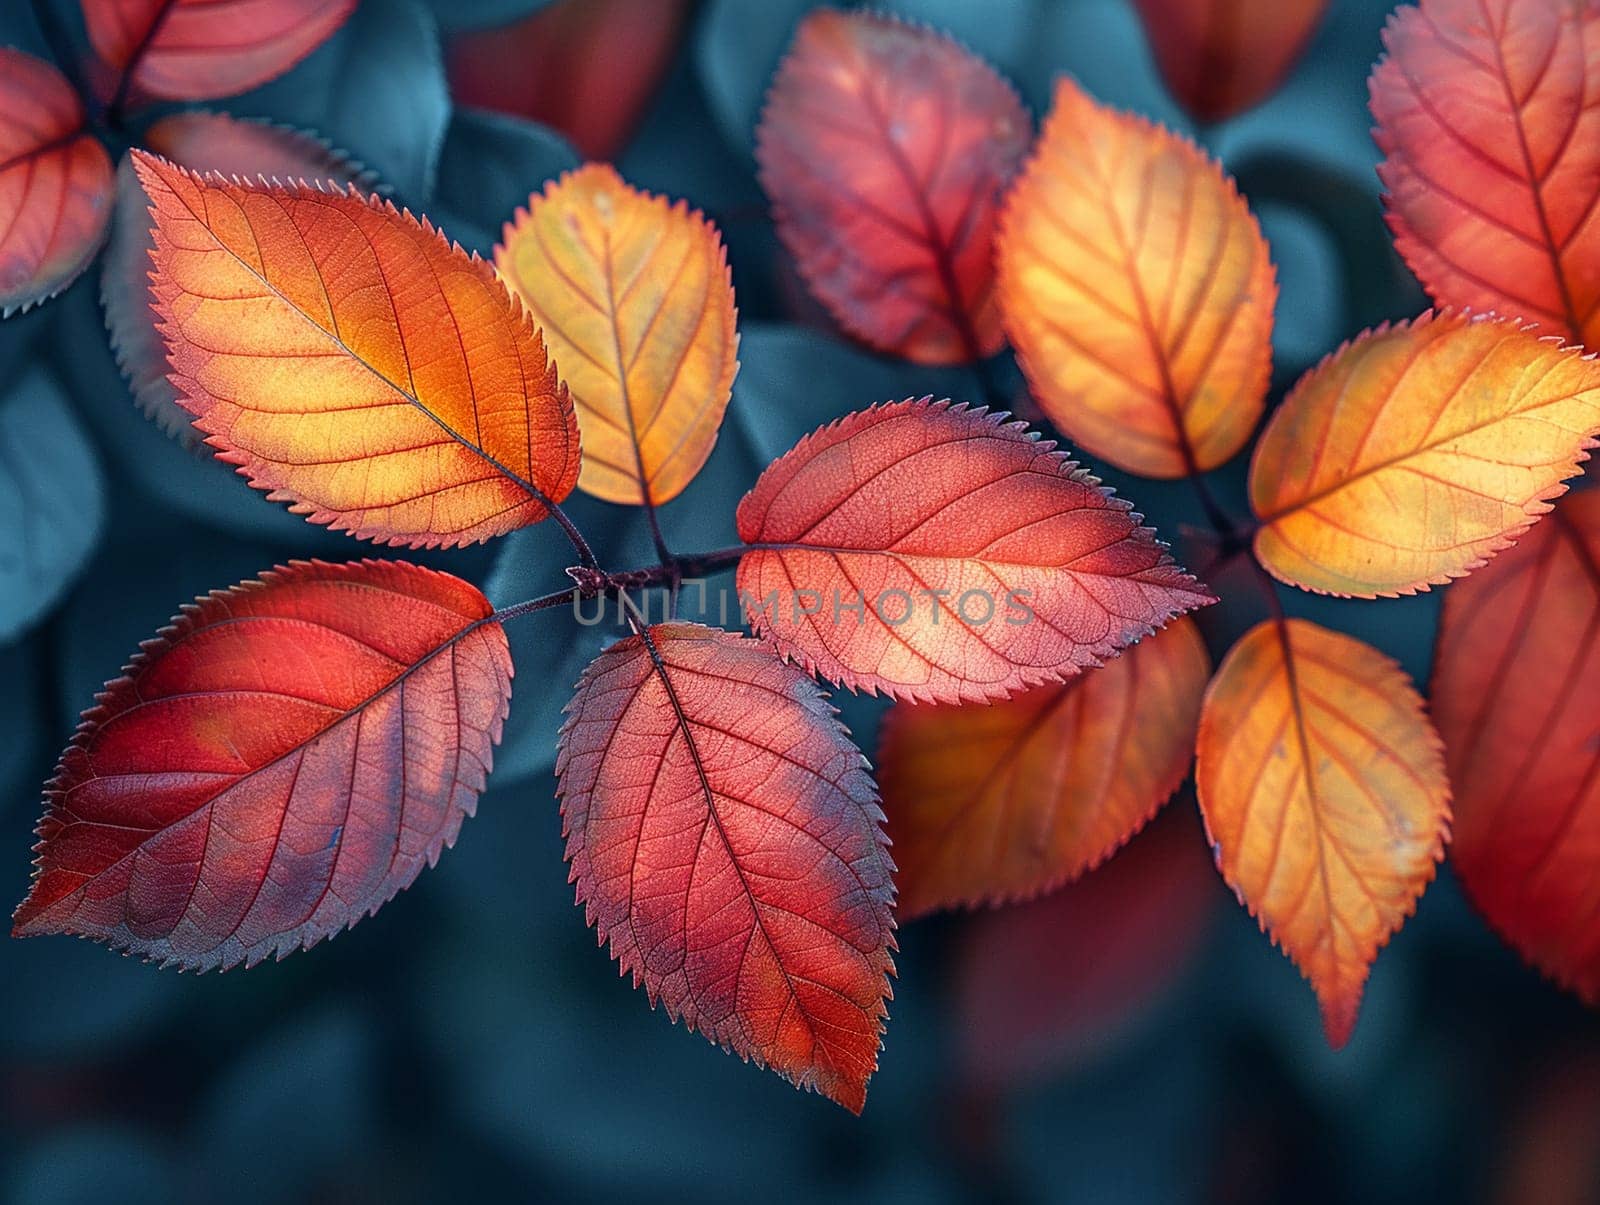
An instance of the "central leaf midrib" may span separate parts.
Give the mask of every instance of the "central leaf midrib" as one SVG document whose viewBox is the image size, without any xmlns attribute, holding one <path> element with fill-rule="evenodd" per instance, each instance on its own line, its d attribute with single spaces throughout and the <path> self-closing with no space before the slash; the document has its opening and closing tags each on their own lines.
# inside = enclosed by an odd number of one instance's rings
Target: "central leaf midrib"
<svg viewBox="0 0 1600 1205">
<path fill-rule="evenodd" d="M 534 499 L 543 503 L 547 499 L 541 489 L 512 470 L 479 445 L 467 439 L 415 395 L 398 384 L 353 348 L 335 331 L 330 331 L 294 302 L 268 278 L 238 252 L 224 241 L 178 191 L 167 184 L 168 190 L 185 208 L 219 249 L 229 256 L 259 282 L 261 286 L 289 312 L 304 322 L 434 423 L 458 444 L 477 455 L 504 477 L 520 487 Z M 379 273 L 392 306 L 394 295 L 379 263 Z M 326 297 L 326 283 L 317 264 L 307 253 Z M 333 316 L 334 308 L 329 298 L 329 314 Z M 379 260 L 374 248 L 374 262 Z M 402 353 L 406 349 L 401 339 Z"/>
</svg>

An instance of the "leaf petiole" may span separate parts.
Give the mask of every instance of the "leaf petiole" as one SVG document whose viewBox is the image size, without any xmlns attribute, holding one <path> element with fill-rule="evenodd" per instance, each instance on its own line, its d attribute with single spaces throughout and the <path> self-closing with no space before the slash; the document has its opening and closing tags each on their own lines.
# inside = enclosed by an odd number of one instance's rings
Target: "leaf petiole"
<svg viewBox="0 0 1600 1205">
<path fill-rule="evenodd" d="M 674 586 L 686 578 L 694 578 L 732 568 L 749 549 L 741 545 L 688 556 L 670 558 L 668 563 L 609 573 L 590 563 L 567 569 L 575 584 L 571 587 L 517 603 L 495 611 L 491 618 L 498 622 L 556 607 L 577 597 L 592 598 L 617 592 L 625 597 L 628 590 L 641 590 L 663 585 Z"/>
</svg>

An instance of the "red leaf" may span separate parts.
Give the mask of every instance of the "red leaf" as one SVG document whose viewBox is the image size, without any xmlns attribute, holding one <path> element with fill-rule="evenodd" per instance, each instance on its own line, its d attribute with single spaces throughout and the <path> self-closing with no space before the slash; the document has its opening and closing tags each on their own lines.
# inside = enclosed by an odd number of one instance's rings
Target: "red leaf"
<svg viewBox="0 0 1600 1205">
<path fill-rule="evenodd" d="M 104 148 L 86 129 L 83 107 L 69 82 L 51 65 L 9 47 L 0 47 L 0 318 L 27 309 L 59 293 L 86 268 L 104 239 L 111 208 L 111 162 Z"/>
<path fill-rule="evenodd" d="M 343 565 L 297 562 L 189 605 L 97 697 L 48 786 L 33 888 L 15 914 L 14 936 L 71 932 L 186 970 L 248 965 L 310 946 L 380 908 L 451 844 L 482 789 L 509 701 L 511 665 L 505 637 L 482 593 L 458 578 L 405 563 L 365 561 Z"/>
<path fill-rule="evenodd" d="M 1173 985 L 1195 958 L 1222 899 L 1193 812 L 1170 810 L 1108 863 L 1083 879 L 1034 902 L 980 915 L 964 930 L 955 975 L 962 1064 L 969 1080 L 996 1087 L 1041 1078 L 1085 1059 L 1114 1042 Z"/>
<path fill-rule="evenodd" d="M 1383 35 L 1388 55 L 1371 74 L 1371 102 L 1377 142 L 1387 157 L 1378 170 L 1387 190 L 1388 216 L 1400 253 L 1440 305 L 1472 306 L 1530 320 L 1592 347 L 1600 340 L 1600 221 L 1595 221 L 1600 196 L 1600 4 L 1551 0 L 1427 0 L 1419 7 L 1400 7 Z"/>
<path fill-rule="evenodd" d="M 756 146 L 763 186 L 773 201 L 778 230 L 813 291 L 848 331 L 876 347 L 922 363 L 967 363 L 995 353 L 1005 344 L 994 288 L 993 240 L 1001 191 L 1026 154 L 1032 123 L 1014 91 L 988 65 L 943 35 L 884 16 L 821 9 L 803 21 L 769 95 Z"/>
<path fill-rule="evenodd" d="M 117 170 L 117 217 L 102 268 L 101 297 L 113 350 L 142 410 L 168 433 L 188 444 L 198 443 L 203 435 L 194 428 L 169 379 L 166 352 L 150 303 L 150 252 L 154 247 L 147 199 L 129 157 L 125 156 Z M 187 111 L 166 116 L 151 126 L 142 138 L 145 146 L 187 169 L 252 179 L 323 180 L 369 188 L 373 179 L 363 166 L 315 136 L 286 126 L 204 111 Z"/>
<path fill-rule="evenodd" d="M 670 1014 L 709 1039 L 859 1113 L 877 1060 L 892 970 L 892 884 L 876 795 L 863 758 L 812 681 L 748 638 L 691 624 L 670 624 L 615 643 L 588 667 L 567 710 L 557 767 L 571 875 L 590 922 L 621 965 Z"/>
<path fill-rule="evenodd" d="M 179 100 L 206 100 L 240 93 L 285 73 L 329 37 L 353 12 L 358 0 L 83 0 L 84 16 L 92 46 L 103 61 L 127 80 L 118 89 L 135 88 L 151 96 Z"/>
<path fill-rule="evenodd" d="M 1167 86 L 1197 120 L 1210 123 L 1221 122 L 1263 101 L 1277 89 L 1312 36 L 1328 4 L 1328 0 L 1134 0 Z"/>
<path fill-rule="evenodd" d="M 458 35 L 450 40 L 446 58 L 454 103 L 526 117 L 562 131 L 586 158 L 611 159 L 622 150 L 672 61 L 689 9 L 688 0 L 561 0 L 514 24 Z"/>
<path fill-rule="evenodd" d="M 1431 697 L 1456 793 L 1452 861 L 1468 895 L 1495 928 L 1535 966 L 1592 1004 L 1600 1004 L 1600 884 L 1594 855 L 1600 838 L 1600 492 L 1572 494 L 1495 561 L 1445 594 Z"/>
<path fill-rule="evenodd" d="M 753 627 L 809 670 L 855 689 L 926 701 L 988 700 L 1068 677 L 1101 661 L 1183 612 L 1215 600 L 1172 560 L 1137 514 L 1060 451 L 1004 417 L 926 398 L 871 407 L 812 433 L 767 469 L 737 508 L 740 538 L 753 547 L 740 562 L 737 581 Z"/>
</svg>

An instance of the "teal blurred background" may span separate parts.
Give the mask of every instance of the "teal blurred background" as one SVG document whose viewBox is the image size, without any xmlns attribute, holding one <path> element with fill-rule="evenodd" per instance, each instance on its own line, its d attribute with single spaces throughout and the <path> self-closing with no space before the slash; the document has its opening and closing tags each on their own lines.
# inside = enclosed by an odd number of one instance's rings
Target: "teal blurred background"
<svg viewBox="0 0 1600 1205">
<path fill-rule="evenodd" d="M 1518 964 L 1466 907 L 1447 869 L 1376 967 L 1354 1042 L 1338 1055 L 1325 1048 L 1311 993 L 1211 870 L 1190 790 L 1105 870 L 1037 905 L 907 926 L 883 1062 L 860 1120 L 731 1058 L 656 1016 L 596 947 L 567 886 L 550 768 L 567 687 L 609 636 L 548 611 L 513 630 L 517 692 L 496 775 L 454 851 L 374 920 L 286 963 L 202 977 L 158 971 L 82 942 L 44 938 L 0 946 L 0 1203 L 409 1202 L 489 1197 L 510 1200 L 1251 1202 L 1592 1200 L 1600 1183 L 1600 1043 L 1592 1015 Z M 586 154 L 614 159 L 632 184 L 690 200 L 724 230 L 741 312 L 742 366 L 719 447 L 699 482 L 662 512 L 669 543 L 682 552 L 732 543 L 732 506 L 766 462 L 811 428 L 871 401 L 928 392 L 981 401 L 973 372 L 908 367 L 851 347 L 808 300 L 777 243 L 752 166 L 753 127 L 770 73 L 806 3 L 794 0 L 563 0 L 526 27 L 535 0 L 364 0 L 350 24 L 288 76 L 216 107 L 312 129 L 371 166 L 395 197 L 482 253 L 527 194 Z M 0 602 L 0 894 L 23 895 L 40 785 L 95 689 L 186 600 L 292 557 L 356 558 L 372 551 L 269 505 L 223 467 L 188 454 L 138 414 L 110 356 L 92 270 L 61 298 L 0 326 L 0 457 L 13 487 L 52 491 L 67 568 L 52 589 L 14 588 Z M 1306 56 L 1276 97 L 1203 138 L 1238 178 L 1272 244 L 1281 282 L 1274 395 L 1345 337 L 1426 304 L 1389 247 L 1381 219 L 1365 87 L 1389 4 L 1336 0 Z M 1129 0 L 902 0 L 886 7 L 950 31 L 1008 73 L 1037 116 L 1056 73 L 1070 72 L 1103 100 L 1190 128 L 1160 84 Z M 416 557 L 472 578 L 501 605 L 563 585 L 560 533 L 536 527 L 480 548 Z M 1371 639 L 1426 681 L 1438 596 L 1354 604 L 1284 594 L 1290 609 Z M 650 542 L 636 513 L 575 497 L 572 511 L 610 565 L 645 564 Z M 1187 488 L 1107 475 L 1193 561 L 1182 533 L 1200 517 Z M 1229 601 L 1204 617 L 1217 651 L 1254 617 L 1245 584 L 1222 579 Z M 46 53 L 29 4 L 5 0 L 0 41 Z M 840 700 L 870 754 L 880 705 Z M 1034 418 L 1009 359 L 995 369 L 1022 414 Z M 1218 484 L 1240 506 L 1242 463 Z M 80 36 L 70 1 L 49 1 Z"/>
</svg>

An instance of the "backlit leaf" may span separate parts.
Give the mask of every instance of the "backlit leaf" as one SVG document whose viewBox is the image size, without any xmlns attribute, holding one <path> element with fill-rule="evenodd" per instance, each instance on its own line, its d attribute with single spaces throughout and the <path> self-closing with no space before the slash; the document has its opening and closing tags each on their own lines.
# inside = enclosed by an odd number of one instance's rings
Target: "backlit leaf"
<svg viewBox="0 0 1600 1205">
<path fill-rule="evenodd" d="M 848 332 L 879 348 L 925 364 L 975 361 L 998 351 L 1005 341 L 994 295 L 993 236 L 1001 191 L 1020 163 L 1031 135 L 1031 121 L 1011 87 L 980 59 L 938 33 L 885 16 L 820 9 L 805 18 L 771 88 L 756 144 L 762 183 L 773 203 L 778 230 L 814 293 Z"/>
<path fill-rule="evenodd" d="M 282 74 L 326 40 L 354 11 L 357 0 L 82 0 L 84 17 L 92 45 L 100 58 L 120 75 L 131 73 L 131 86 L 151 96 L 179 100 L 205 100 L 239 93 Z"/>
<path fill-rule="evenodd" d="M 115 222 L 101 273 L 101 299 L 116 358 L 142 410 L 165 430 L 187 444 L 201 440 L 168 377 L 166 350 L 150 302 L 150 253 L 154 247 L 147 200 L 129 157 L 117 169 Z M 141 140 L 147 148 L 188 169 L 256 180 L 326 180 L 369 187 L 373 181 L 362 166 L 313 135 L 264 121 L 241 120 L 222 113 L 191 111 L 169 115 L 152 125 Z"/>
<path fill-rule="evenodd" d="M 1100 662 L 1183 612 L 1213 601 L 1204 588 L 1176 565 L 1130 507 L 1048 442 L 998 415 L 927 399 L 875 405 L 812 433 L 767 469 L 737 508 L 738 534 L 752 549 L 741 559 L 736 580 L 753 627 L 809 670 L 856 689 L 929 702 L 981 701 L 1067 678 Z"/>
<path fill-rule="evenodd" d="M 1034 155 L 1007 200 L 998 247 L 999 291 L 1008 330 L 1041 408 L 1074 442 L 1119 467 L 1147 476 L 1170 478 L 1217 467 L 1243 448 L 1260 418 L 1269 381 L 1275 277 L 1258 224 L 1221 168 L 1186 140 L 1144 119 L 1099 105 L 1072 81 L 1063 77 Z"/>
<path fill-rule="evenodd" d="M 7 317 L 53 296 L 73 281 L 89 264 L 105 236 L 112 203 L 112 168 L 107 152 L 86 128 L 83 106 L 73 88 L 55 67 L 15 49 L 0 46 L 0 317 Z"/>
<path fill-rule="evenodd" d="M 58 384 L 41 369 L 34 368 L 8 387 L 0 401 L 0 510 L 7 518 L 0 530 L 0 643 L 8 642 L 52 609 L 75 579 L 97 544 L 104 517 L 104 492 L 95 454 Z M 21 683 L 11 682 L 10 690 L 20 699 L 29 694 Z"/>
<path fill-rule="evenodd" d="M 507 226 L 494 258 L 501 277 L 529 308 L 572 394 L 583 439 L 583 463 L 578 486 L 594 496 L 618 503 L 665 502 L 679 495 L 710 456 L 728 401 L 737 364 L 736 307 L 725 249 L 716 230 L 696 209 L 630 188 L 609 165 L 591 164 L 534 194 Z"/>
<path fill-rule="evenodd" d="M 1377 142 L 1387 157 L 1378 170 L 1387 190 L 1388 216 L 1400 253 L 1438 303 L 1495 310 L 1539 323 L 1543 330 L 1595 347 L 1600 341 L 1600 220 L 1600 109 L 1593 100 L 1600 91 L 1600 7 L 1586 0 L 1427 0 L 1418 7 L 1400 7 L 1383 34 L 1388 56 L 1373 70 L 1370 95 Z"/>
<path fill-rule="evenodd" d="M 463 544 L 515 529 L 546 516 L 546 500 L 558 502 L 571 492 L 579 471 L 578 431 L 570 400 L 534 327 L 485 263 L 458 250 L 432 227 L 378 199 L 299 184 L 267 187 L 200 177 L 139 151 L 134 164 L 152 201 L 156 246 L 152 293 L 182 403 L 220 456 L 297 513 L 363 538 L 416 545 Z"/>
<path fill-rule="evenodd" d="M 610 160 L 624 147 L 670 65 L 691 6 L 687 0 L 560 0 L 513 24 L 461 34 L 450 38 L 447 57 L 450 83 L 455 102 L 533 119 L 563 132 L 586 157 Z"/>
<path fill-rule="evenodd" d="M 15 936 L 72 932 L 166 964 L 199 970 L 252 963 L 311 946 L 377 910 L 450 845 L 483 786 L 509 700 L 511 667 L 503 633 L 481 593 L 460 579 L 405 563 L 365 561 L 341 565 L 301 561 L 197 601 L 148 642 L 87 713 L 48 787 L 33 888 L 15 915 Z"/>
<path fill-rule="evenodd" d="M 896 704 L 885 717 L 877 760 L 895 859 L 900 915 L 910 918 L 941 907 L 1011 902 L 1041 894 L 1096 867 L 1146 824 L 1182 781 L 1191 763 L 1201 700 L 1212 668 L 1206 649 L 1193 622 L 1185 616 L 1099 669 L 995 703 L 955 707 Z"/>
<path fill-rule="evenodd" d="M 1407 594 L 1466 575 L 1506 547 L 1544 513 L 1586 456 L 1600 425 L 1600 364 L 1513 321 L 1443 311 L 1362 335 L 1305 375 L 1272 417 L 1255 449 L 1250 475 L 1251 503 L 1261 522 L 1254 545 L 1262 564 L 1283 581 L 1317 592 L 1366 598 Z"/>
<path fill-rule="evenodd" d="M 1408 917 L 1434 873 L 1448 835 L 1450 793 L 1440 741 L 1410 680 L 1394 662 L 1362 641 L 1292 618 L 1260 624 L 1233 646 L 1207 693 L 1200 722 L 1196 774 L 1199 799 L 1220 872 L 1252 914 L 1298 966 L 1317 993 L 1329 1042 L 1340 1048 L 1352 1033 L 1371 962 Z"/>
<path fill-rule="evenodd" d="M 1261 102 L 1277 89 L 1312 36 L 1328 4 L 1328 0 L 1135 0 L 1166 84 L 1196 119 L 1210 123 L 1221 122 Z"/>
<path fill-rule="evenodd" d="M 636 634 L 615 644 L 590 665 L 569 708 L 558 765 L 567 854 L 580 903 L 622 968 L 674 1017 L 713 1041 L 859 1113 L 877 1058 L 893 966 L 892 865 L 885 849 L 875 792 L 864 762 L 814 683 L 751 639 L 689 623 L 649 628 L 652 648 Z"/>
<path fill-rule="evenodd" d="M 1594 851 L 1600 836 L 1600 493 L 1585 490 L 1560 501 L 1552 514 L 1484 571 L 1446 593 L 1431 695 L 1456 794 L 1452 862 L 1470 898 L 1499 932 L 1541 970 L 1591 1003 L 1600 1003 L 1600 877 L 1596 876 Z"/>
</svg>

